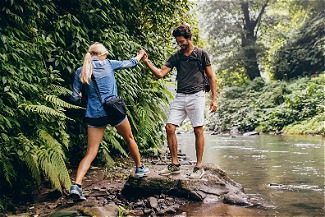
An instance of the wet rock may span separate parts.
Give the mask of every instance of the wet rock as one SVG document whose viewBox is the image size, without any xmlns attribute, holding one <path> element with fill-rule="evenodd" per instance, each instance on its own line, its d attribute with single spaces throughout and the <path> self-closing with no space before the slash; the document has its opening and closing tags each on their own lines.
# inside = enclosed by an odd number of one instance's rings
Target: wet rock
<svg viewBox="0 0 325 217">
<path fill-rule="evenodd" d="M 47 204 L 46 207 L 50 209 L 55 209 L 57 206 L 57 204 Z"/>
<path fill-rule="evenodd" d="M 137 202 L 133 205 L 136 207 L 145 207 L 145 205 L 144 200 L 143 202 L 142 200 Z"/>
<path fill-rule="evenodd" d="M 170 206 L 165 208 L 158 211 L 157 215 L 173 214 L 175 214 L 179 208 L 179 206 L 177 205 L 173 205 L 175 206 Z"/>
<path fill-rule="evenodd" d="M 153 208 L 157 208 L 158 206 L 158 200 L 154 197 L 149 197 L 148 199 L 150 207 Z"/>
<path fill-rule="evenodd" d="M 164 203 L 165 201 L 165 199 L 158 199 L 158 203 Z"/>
<path fill-rule="evenodd" d="M 96 191 L 100 191 L 100 187 L 96 186 L 92 188 L 92 189 Z"/>
<path fill-rule="evenodd" d="M 61 210 L 59 211 L 58 211 L 50 215 L 50 217 L 59 217 L 74 216 L 79 216 L 82 214 L 76 210 Z"/>
<path fill-rule="evenodd" d="M 149 214 L 153 211 L 151 209 L 147 208 L 143 210 L 143 213 L 145 214 Z"/>
<path fill-rule="evenodd" d="M 118 207 L 113 205 L 108 205 L 100 207 L 96 205 L 95 206 L 91 206 L 75 205 L 75 206 L 65 209 L 57 211 L 54 213 L 50 215 L 50 217 L 54 217 L 73 216 L 95 216 L 99 217 L 110 216 L 117 216 L 118 212 Z M 88 204 L 86 205 L 90 205 L 92 204 Z"/>
<path fill-rule="evenodd" d="M 207 203 L 205 204 L 211 203 L 215 203 L 222 202 L 224 198 L 223 196 L 219 196 L 221 197 L 213 195 L 209 195 L 203 199 L 203 203 Z"/>
<path fill-rule="evenodd" d="M 129 212 L 129 216 L 141 216 L 145 213 L 141 210 L 137 209 L 136 210 L 132 210 Z"/>
<path fill-rule="evenodd" d="M 218 135 L 220 133 L 218 132 L 213 132 L 209 135 Z"/>
<path fill-rule="evenodd" d="M 242 135 L 244 136 L 248 136 L 259 135 L 259 133 L 255 131 L 251 131 L 253 132 L 247 132 Z"/>
<path fill-rule="evenodd" d="M 230 134 L 233 135 L 239 135 L 240 133 L 239 128 L 235 126 L 230 129 Z"/>
<path fill-rule="evenodd" d="M 241 192 L 230 192 L 224 195 L 224 203 L 237 205 L 246 206 L 250 206 L 254 205 L 250 203 L 248 199 L 247 195 Z"/>
<path fill-rule="evenodd" d="M 171 176 L 161 176 L 156 172 L 162 169 L 156 166 L 148 176 L 141 179 L 130 176 L 122 189 L 122 194 L 127 198 L 149 196 L 160 195 L 160 199 L 164 198 L 163 194 L 166 194 L 170 196 L 182 197 L 192 201 L 202 201 L 208 203 L 221 201 L 225 203 L 246 206 L 252 206 L 253 204 L 248 199 L 249 197 L 245 194 L 241 185 L 229 178 L 225 172 L 217 168 L 205 167 L 205 174 L 202 179 L 197 180 L 188 178 L 187 173 L 193 169 L 190 166 L 182 165 L 180 174 Z M 169 205 L 168 196 L 164 203 Z"/>
</svg>

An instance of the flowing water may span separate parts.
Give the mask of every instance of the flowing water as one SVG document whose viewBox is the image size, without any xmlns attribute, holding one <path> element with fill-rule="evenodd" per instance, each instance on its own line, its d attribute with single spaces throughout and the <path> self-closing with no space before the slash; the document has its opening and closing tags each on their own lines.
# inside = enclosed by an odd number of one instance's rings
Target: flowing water
<svg viewBox="0 0 325 217">
<path fill-rule="evenodd" d="M 243 185 L 246 193 L 253 194 L 260 194 L 263 198 L 274 206 L 274 209 L 269 209 L 261 215 L 277 216 L 325 216 L 324 199 L 324 138 L 309 136 L 273 136 L 269 135 L 253 136 L 238 136 L 234 137 L 228 136 L 222 136 L 206 135 L 206 139 L 204 157 L 204 162 L 208 164 L 212 164 L 221 168 L 226 171 L 231 178 Z M 194 204 L 184 208 L 189 215 L 201 215 L 203 210 L 205 216 L 213 216 L 220 212 L 224 207 L 200 204 Z M 195 160 L 194 134 L 185 134 L 177 135 L 181 150 L 190 158 Z M 244 215 L 249 216 L 250 214 L 234 210 L 232 216 L 237 216 Z M 230 209 L 241 209 L 238 207 L 234 207 Z"/>
</svg>

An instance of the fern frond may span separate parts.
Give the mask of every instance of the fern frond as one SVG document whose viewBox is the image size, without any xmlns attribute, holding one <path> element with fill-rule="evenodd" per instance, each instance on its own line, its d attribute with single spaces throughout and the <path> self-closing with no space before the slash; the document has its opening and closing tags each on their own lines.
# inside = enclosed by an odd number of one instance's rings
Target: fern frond
<svg viewBox="0 0 325 217">
<path fill-rule="evenodd" d="M 48 147 L 52 150 L 57 153 L 64 158 L 65 158 L 64 152 L 62 148 L 60 143 L 47 132 L 47 131 L 41 129 L 37 131 L 37 133 L 39 137 L 44 143 Z"/>
<path fill-rule="evenodd" d="M 58 133 L 58 134 L 60 138 L 59 137 L 60 142 L 64 145 L 64 147 L 68 149 L 69 144 L 70 140 L 70 137 L 68 133 L 62 128 L 61 127 Z"/>
<path fill-rule="evenodd" d="M 122 137 L 118 135 L 118 133 L 112 130 L 113 131 L 109 131 L 109 134 L 105 135 L 105 141 L 107 141 L 107 144 L 116 150 L 118 150 L 122 155 L 127 156 L 127 154 L 123 147 L 122 147 L 120 143 L 117 139 L 118 137 Z"/>
<path fill-rule="evenodd" d="M 32 112 L 39 114 L 45 115 L 49 115 L 53 117 L 58 117 L 66 119 L 71 119 L 67 117 L 63 112 L 55 110 L 55 109 L 48 107 L 44 105 L 34 105 L 26 104 L 22 104 L 18 106 L 18 108 L 22 107 L 25 111 Z"/>
<path fill-rule="evenodd" d="M 37 158 L 34 153 L 33 153 L 36 146 L 34 142 L 30 140 L 24 135 L 21 132 L 18 136 L 18 139 L 20 143 L 24 147 L 26 146 L 25 150 L 26 150 L 22 156 L 20 157 L 23 162 L 25 162 L 30 171 L 32 176 L 35 180 L 37 184 L 38 185 L 39 185 L 41 181 L 41 177 L 39 165 L 37 159 Z"/>
<path fill-rule="evenodd" d="M 4 153 L 0 153 L 0 175 L 2 175 L 6 182 L 11 186 L 12 184 L 12 182 L 16 176 L 16 174 L 12 164 L 7 156 L 4 155 Z"/>
<path fill-rule="evenodd" d="M 38 130 L 38 135 L 41 141 L 41 147 L 36 151 L 39 163 L 42 169 L 47 176 L 50 180 L 54 187 L 62 192 L 62 184 L 67 190 L 71 184 L 70 177 L 66 166 L 64 160 L 65 156 L 60 143 L 47 132 L 44 130 Z"/>
<path fill-rule="evenodd" d="M 109 147 L 108 149 L 108 144 L 104 141 L 103 140 L 102 144 L 101 148 L 100 148 L 103 154 L 104 160 L 106 164 L 106 166 L 109 166 L 107 167 L 114 165 L 115 162 L 114 161 L 110 154 Z"/>
<path fill-rule="evenodd" d="M 67 88 L 64 87 L 59 85 L 54 84 L 50 84 L 49 87 L 50 90 L 52 90 L 52 93 L 57 93 L 59 95 L 71 95 L 72 91 Z"/>
<path fill-rule="evenodd" d="M 65 108 L 70 108 L 79 109 L 83 109 L 80 107 L 66 102 L 54 95 L 46 95 L 45 98 L 46 101 L 50 102 L 54 105 Z"/>
</svg>

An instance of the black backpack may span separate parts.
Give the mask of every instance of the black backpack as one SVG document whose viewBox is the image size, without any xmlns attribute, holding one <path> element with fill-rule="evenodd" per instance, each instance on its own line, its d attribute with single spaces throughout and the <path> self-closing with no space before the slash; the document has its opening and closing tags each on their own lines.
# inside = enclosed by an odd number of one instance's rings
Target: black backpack
<svg viewBox="0 0 325 217">
<path fill-rule="evenodd" d="M 199 48 L 194 48 L 197 49 L 197 57 L 190 58 L 193 60 L 196 60 L 198 64 L 199 69 L 202 74 L 203 77 L 204 87 L 205 92 L 209 92 L 211 88 L 210 87 L 209 79 L 208 78 L 205 72 L 205 70 L 203 64 L 203 58 L 202 60 L 203 54 L 203 50 Z M 180 51 L 177 51 L 177 63 L 179 64 L 180 60 L 181 62 L 182 60 L 180 56 Z"/>
</svg>

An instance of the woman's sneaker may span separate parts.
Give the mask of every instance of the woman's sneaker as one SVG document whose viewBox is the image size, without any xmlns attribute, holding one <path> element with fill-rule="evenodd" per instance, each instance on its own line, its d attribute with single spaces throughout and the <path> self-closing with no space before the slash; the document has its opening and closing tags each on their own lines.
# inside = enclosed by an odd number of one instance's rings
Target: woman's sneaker
<svg viewBox="0 0 325 217">
<path fill-rule="evenodd" d="M 73 201 L 82 201 L 86 200 L 85 196 L 83 195 L 82 188 L 81 188 L 77 185 L 75 184 L 70 187 L 69 196 Z"/>
<path fill-rule="evenodd" d="M 192 179 L 201 179 L 202 177 L 205 173 L 204 169 L 202 168 L 194 167 L 193 171 L 191 171 L 193 172 L 189 174 L 189 178 Z"/>
<path fill-rule="evenodd" d="M 139 167 L 136 167 L 135 172 L 135 177 L 143 177 L 150 173 L 150 172 L 149 168 L 148 168 L 143 165 Z"/>
<path fill-rule="evenodd" d="M 169 164 L 166 168 L 160 171 L 159 170 L 159 175 L 167 176 L 169 175 L 173 175 L 180 174 L 180 164 L 176 165 L 177 164 Z"/>
</svg>

